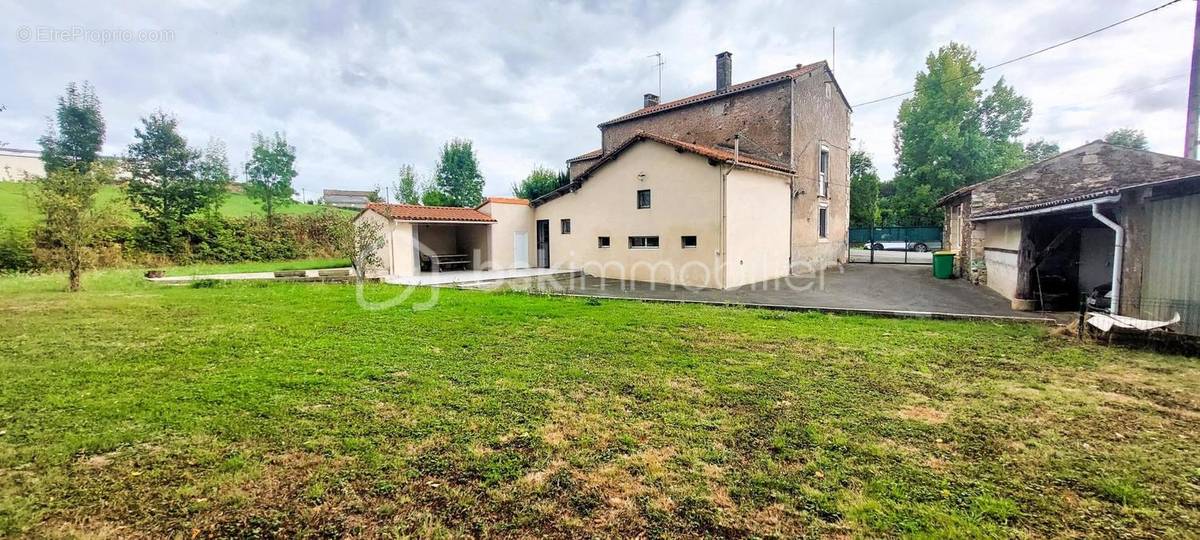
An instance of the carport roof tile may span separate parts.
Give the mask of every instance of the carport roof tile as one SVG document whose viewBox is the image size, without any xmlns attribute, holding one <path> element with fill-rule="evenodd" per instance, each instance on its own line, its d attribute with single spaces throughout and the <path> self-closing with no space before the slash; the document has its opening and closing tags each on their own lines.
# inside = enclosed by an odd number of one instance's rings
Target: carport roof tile
<svg viewBox="0 0 1200 540">
<path fill-rule="evenodd" d="M 405 221 L 438 221 L 492 223 L 497 222 L 492 217 L 472 208 L 410 205 L 406 204 L 369 203 L 366 208 L 390 219 Z"/>
</svg>

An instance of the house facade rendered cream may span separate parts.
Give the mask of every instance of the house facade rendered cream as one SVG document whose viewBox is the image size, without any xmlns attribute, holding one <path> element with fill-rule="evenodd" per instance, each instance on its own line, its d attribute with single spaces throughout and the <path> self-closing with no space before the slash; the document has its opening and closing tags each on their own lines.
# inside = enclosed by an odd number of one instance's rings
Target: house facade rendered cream
<svg viewBox="0 0 1200 540">
<path fill-rule="evenodd" d="M 602 148 L 568 160 L 569 183 L 536 200 L 490 198 L 476 208 L 434 215 L 402 205 L 369 205 L 358 219 L 377 219 L 386 225 L 387 243 L 384 270 L 393 275 L 413 275 L 431 267 L 430 254 L 471 255 L 473 269 L 556 268 L 609 278 L 708 288 L 732 288 L 845 263 L 848 253 L 849 175 L 849 107 L 824 61 L 733 85 L 731 55 L 718 54 L 716 90 L 660 105 L 657 96 L 645 95 L 643 108 L 600 125 Z"/>
</svg>

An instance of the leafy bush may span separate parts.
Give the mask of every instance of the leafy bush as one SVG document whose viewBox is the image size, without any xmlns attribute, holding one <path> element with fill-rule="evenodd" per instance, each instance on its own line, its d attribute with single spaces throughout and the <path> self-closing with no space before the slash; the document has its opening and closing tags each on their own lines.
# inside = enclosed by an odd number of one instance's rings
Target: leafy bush
<svg viewBox="0 0 1200 540">
<path fill-rule="evenodd" d="M 7 227 L 0 230 L 0 271 L 30 271 L 36 268 L 36 262 L 34 256 L 34 241 L 28 230 L 15 227 Z"/>
<path fill-rule="evenodd" d="M 340 254 L 339 242 L 349 229 L 350 218 L 344 213 L 329 211 L 303 215 L 276 216 L 274 228 L 262 217 L 225 218 L 214 212 L 200 212 L 189 217 L 178 233 L 172 255 L 161 254 L 157 249 L 146 249 L 152 244 L 155 233 L 146 226 L 117 222 L 99 231 L 93 244 L 84 255 L 87 267 L 113 267 L 131 265 L 163 266 L 199 262 L 227 263 L 232 262 L 282 260 L 302 258 L 332 257 Z M 43 232 L 0 227 L 0 271 L 25 271 L 63 269 L 65 262 L 60 254 Z"/>
</svg>

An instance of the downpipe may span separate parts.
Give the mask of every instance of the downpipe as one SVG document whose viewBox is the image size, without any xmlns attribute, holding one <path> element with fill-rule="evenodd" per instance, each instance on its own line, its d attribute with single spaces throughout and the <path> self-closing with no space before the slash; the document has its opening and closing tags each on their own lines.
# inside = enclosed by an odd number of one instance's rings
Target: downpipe
<svg viewBox="0 0 1200 540">
<path fill-rule="evenodd" d="M 1121 277 L 1123 261 L 1124 233 L 1123 227 L 1100 212 L 1098 204 L 1094 202 L 1091 207 L 1093 217 L 1113 230 L 1115 234 L 1111 288 L 1112 298 L 1110 308 L 1110 314 L 1119 315 L 1121 292 Z"/>
</svg>

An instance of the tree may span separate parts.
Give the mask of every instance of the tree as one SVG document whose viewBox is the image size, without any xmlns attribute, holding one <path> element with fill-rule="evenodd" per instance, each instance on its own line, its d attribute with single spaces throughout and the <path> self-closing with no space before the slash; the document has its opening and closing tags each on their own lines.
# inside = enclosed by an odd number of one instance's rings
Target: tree
<svg viewBox="0 0 1200 540">
<path fill-rule="evenodd" d="M 244 167 L 247 180 L 246 194 L 261 202 L 266 213 L 269 222 L 274 223 L 274 214 L 276 207 L 290 202 L 294 193 L 292 181 L 298 173 L 294 170 L 295 148 L 287 143 L 285 135 L 275 131 L 272 137 L 267 137 L 260 133 L 253 134 L 251 157 Z"/>
<path fill-rule="evenodd" d="M 59 97 L 56 115 L 57 123 L 52 123 L 47 134 L 39 139 L 39 143 L 42 147 L 42 158 L 46 172 L 57 171 L 70 168 L 78 172 L 86 172 L 91 165 L 97 161 L 105 138 L 105 123 L 100 112 L 100 103 L 92 86 L 85 81 L 81 86 L 73 82 L 66 86 L 65 95 Z"/>
<path fill-rule="evenodd" d="M 1038 141 L 1032 142 L 1025 145 L 1024 151 L 1026 163 L 1035 163 L 1056 155 L 1061 152 L 1057 143 L 1047 141 L 1040 139 Z"/>
<path fill-rule="evenodd" d="M 534 169 L 526 178 L 511 187 L 516 197 L 533 200 L 551 192 L 567 182 L 567 173 L 540 166 Z"/>
<path fill-rule="evenodd" d="M 89 264 L 91 249 L 109 214 L 96 207 L 96 196 L 101 186 L 111 179 L 111 173 L 105 165 L 95 164 L 82 171 L 73 166 L 49 170 L 45 176 L 36 180 L 38 187 L 34 199 L 44 218 L 39 227 L 38 235 L 68 270 L 68 287 L 71 292 L 80 291 L 82 274 Z"/>
<path fill-rule="evenodd" d="M 941 222 L 942 213 L 932 205 L 940 197 L 959 187 L 986 179 L 1020 166 L 1025 158 L 1023 146 L 1015 139 L 1023 133 L 1025 124 L 1031 116 L 1031 102 L 1018 94 L 1001 79 L 986 92 L 978 88 L 982 82 L 983 67 L 975 62 L 975 52 L 962 44 L 952 43 L 927 56 L 926 71 L 917 74 L 913 95 L 902 103 L 895 123 L 896 175 L 896 196 L 884 200 L 890 207 L 887 214 L 899 224 L 929 224 Z"/>
<path fill-rule="evenodd" d="M 196 165 L 197 176 L 201 181 L 201 185 L 206 192 L 201 196 L 209 202 L 210 208 L 215 209 L 223 202 L 228 192 L 228 187 L 236 178 L 231 172 L 224 142 L 217 138 L 213 137 L 209 141 Z"/>
<path fill-rule="evenodd" d="M 420 204 L 427 206 L 457 206 L 450 198 L 449 196 L 439 190 L 431 184 L 425 186 L 422 190 Z"/>
<path fill-rule="evenodd" d="M 149 227 L 149 234 L 143 241 L 149 249 L 162 253 L 173 253 L 179 249 L 180 232 L 187 217 L 200 210 L 215 206 L 224 195 L 228 174 L 219 172 L 224 157 L 213 154 L 207 161 L 202 161 L 203 153 L 188 146 L 186 141 L 178 131 L 178 122 L 174 117 L 160 110 L 141 120 L 142 128 L 135 128 L 135 142 L 128 147 L 129 163 L 132 175 L 127 192 L 132 207 L 143 219 Z"/>
<path fill-rule="evenodd" d="M 415 205 L 420 204 L 422 195 L 421 182 L 416 173 L 414 167 L 410 164 L 404 164 L 400 167 L 397 182 L 394 187 L 397 199 L 402 203 Z"/>
<path fill-rule="evenodd" d="M 377 252 L 385 246 L 385 240 L 381 223 L 368 219 L 364 219 L 356 223 L 348 222 L 348 230 L 343 232 L 342 247 L 344 255 L 351 260 L 358 283 L 362 283 L 365 279 L 366 273 L 370 268 L 382 265 L 382 260 Z"/>
<path fill-rule="evenodd" d="M 66 94 L 59 97 L 55 123 L 51 124 L 47 134 L 39 139 L 47 176 L 36 179 L 38 187 L 34 199 L 43 216 L 38 232 L 47 247 L 58 254 L 68 271 L 68 287 L 71 292 L 79 291 L 88 253 L 102 224 L 103 213 L 96 211 L 96 196 L 102 184 L 110 178 L 111 172 L 97 159 L 105 137 L 105 125 L 93 87 L 86 83 L 81 86 L 71 83 L 66 86 Z"/>
<path fill-rule="evenodd" d="M 1149 145 L 1147 139 L 1143 131 L 1132 128 L 1122 128 L 1110 132 L 1104 136 L 1104 140 L 1108 143 L 1133 149 L 1140 150 L 1149 150 Z"/>
<path fill-rule="evenodd" d="M 475 206 L 482 202 L 482 193 L 484 182 L 473 148 L 473 142 L 465 139 L 451 139 L 442 148 L 434 179 L 435 190 L 443 195 L 447 205 L 468 207 Z"/>
<path fill-rule="evenodd" d="M 880 182 L 876 169 L 869 155 L 865 151 L 858 150 L 851 152 L 850 159 L 850 227 L 872 227 L 880 222 L 879 208 Z"/>
</svg>

